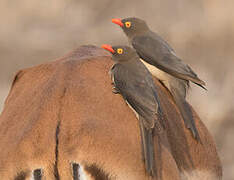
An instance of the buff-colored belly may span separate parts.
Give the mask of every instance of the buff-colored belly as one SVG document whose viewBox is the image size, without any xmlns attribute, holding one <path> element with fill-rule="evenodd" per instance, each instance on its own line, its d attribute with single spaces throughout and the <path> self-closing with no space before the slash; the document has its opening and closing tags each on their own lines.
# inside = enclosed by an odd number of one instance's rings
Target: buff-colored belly
<svg viewBox="0 0 234 180">
<path fill-rule="evenodd" d="M 151 73 L 151 74 L 161 81 L 169 90 L 170 88 L 169 83 L 170 77 L 171 76 L 167 73 L 159 69 L 154 66 L 147 63 L 141 59 L 141 60 L 143 63 Z"/>
</svg>

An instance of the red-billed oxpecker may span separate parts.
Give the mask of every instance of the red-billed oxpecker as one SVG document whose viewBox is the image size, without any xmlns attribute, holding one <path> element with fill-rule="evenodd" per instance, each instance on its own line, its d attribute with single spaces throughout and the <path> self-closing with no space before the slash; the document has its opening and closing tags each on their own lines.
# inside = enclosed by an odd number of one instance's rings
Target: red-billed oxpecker
<svg viewBox="0 0 234 180">
<path fill-rule="evenodd" d="M 158 133 L 163 130 L 162 113 L 159 100 L 153 78 L 151 74 L 145 66 L 141 61 L 135 50 L 129 47 L 125 46 L 118 46 L 102 45 L 102 48 L 106 49 L 112 54 L 112 58 L 115 63 L 110 71 L 111 76 L 114 86 L 114 93 L 119 93 L 134 112 L 139 120 L 141 134 L 142 152 L 146 170 L 151 176 L 156 176 L 154 146 L 154 136 Z"/>
<path fill-rule="evenodd" d="M 189 87 L 189 80 L 205 89 L 205 82 L 198 78 L 196 74 L 188 65 L 183 63 L 181 59 L 177 57 L 174 50 L 170 46 L 170 45 L 157 34 L 151 31 L 147 25 L 146 22 L 138 18 L 134 18 L 118 19 L 112 19 L 112 22 L 120 26 L 128 37 L 129 41 L 135 49 L 140 57 L 142 61 L 154 76 L 158 78 L 170 91 L 180 111 L 184 121 L 186 127 L 191 130 L 194 138 L 200 141 L 200 137 L 197 130 L 193 117 L 192 112 L 190 107 L 186 101 L 186 97 L 187 91 Z"/>
</svg>

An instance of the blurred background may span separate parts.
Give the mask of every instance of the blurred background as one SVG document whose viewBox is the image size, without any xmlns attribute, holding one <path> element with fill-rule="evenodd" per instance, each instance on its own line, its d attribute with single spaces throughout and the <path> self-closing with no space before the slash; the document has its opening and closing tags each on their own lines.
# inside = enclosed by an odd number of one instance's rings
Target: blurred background
<svg viewBox="0 0 234 180">
<path fill-rule="evenodd" d="M 188 97 L 188 101 L 192 104 L 195 109 L 212 134 L 215 138 L 219 153 L 223 164 L 224 174 L 224 180 L 234 180 L 234 174 L 234 125 L 234 13 L 233 9 L 234 5 L 234 0 L 225 0 L 225 2 L 220 0 L 199 0 L 195 1 L 181 0 L 159 0 L 137 1 L 113 1 L 109 0 L 95 1 L 87 0 L 83 1 L 75 0 L 51 0 L 47 1 L 23 0 L 19 1 L 13 0 L 0 0 L 0 54 L 0 111 L 2 111 L 4 101 L 9 91 L 10 85 L 15 73 L 20 69 L 36 65 L 53 60 L 65 54 L 80 45 L 91 44 L 99 46 L 104 43 L 116 44 L 123 44 L 128 43 L 121 29 L 117 26 L 111 23 L 111 18 L 121 18 L 134 16 L 142 18 L 146 20 L 151 28 L 167 40 L 176 51 L 178 56 L 182 58 L 186 63 L 190 65 L 200 78 L 207 82 L 207 92 L 193 85 Z"/>
</svg>

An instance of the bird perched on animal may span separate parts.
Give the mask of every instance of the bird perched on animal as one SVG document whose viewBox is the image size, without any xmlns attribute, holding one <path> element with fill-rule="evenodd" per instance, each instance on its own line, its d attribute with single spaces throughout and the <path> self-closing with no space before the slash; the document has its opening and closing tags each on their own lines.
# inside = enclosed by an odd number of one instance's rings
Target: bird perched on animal
<svg viewBox="0 0 234 180">
<path fill-rule="evenodd" d="M 163 130 L 162 121 L 162 112 L 159 100 L 154 82 L 151 74 L 145 66 L 141 61 L 135 50 L 127 46 L 118 46 L 102 45 L 102 48 L 106 49 L 112 54 L 112 58 L 115 63 L 110 71 L 112 81 L 114 85 L 114 93 L 120 93 L 124 99 L 136 115 L 139 121 L 141 134 L 142 151 L 143 157 L 145 164 L 146 171 L 152 176 L 156 175 L 155 162 L 154 135 L 158 133 Z"/>
<path fill-rule="evenodd" d="M 155 76 L 168 88 L 172 95 L 180 111 L 184 121 L 185 125 L 192 133 L 194 138 L 200 141 L 200 137 L 198 132 L 193 118 L 192 111 L 189 105 L 186 101 L 186 96 L 189 86 L 189 80 L 201 87 L 205 89 L 205 82 L 198 78 L 197 74 L 186 64 L 182 62 L 181 58 L 178 58 L 175 52 L 170 45 L 157 34 L 151 31 L 145 21 L 138 18 L 134 18 L 116 19 L 112 19 L 112 22 L 120 26 L 128 37 L 129 41 L 135 49 L 143 62 L 154 76 Z"/>
</svg>

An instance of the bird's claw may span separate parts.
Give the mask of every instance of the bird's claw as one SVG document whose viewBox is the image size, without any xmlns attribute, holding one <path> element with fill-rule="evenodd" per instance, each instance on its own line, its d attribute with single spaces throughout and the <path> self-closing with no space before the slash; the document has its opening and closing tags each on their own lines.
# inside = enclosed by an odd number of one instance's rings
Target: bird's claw
<svg viewBox="0 0 234 180">
<path fill-rule="evenodd" d="M 116 87 L 114 87 L 113 86 L 112 91 L 114 94 L 119 94 L 120 93 Z"/>
</svg>

